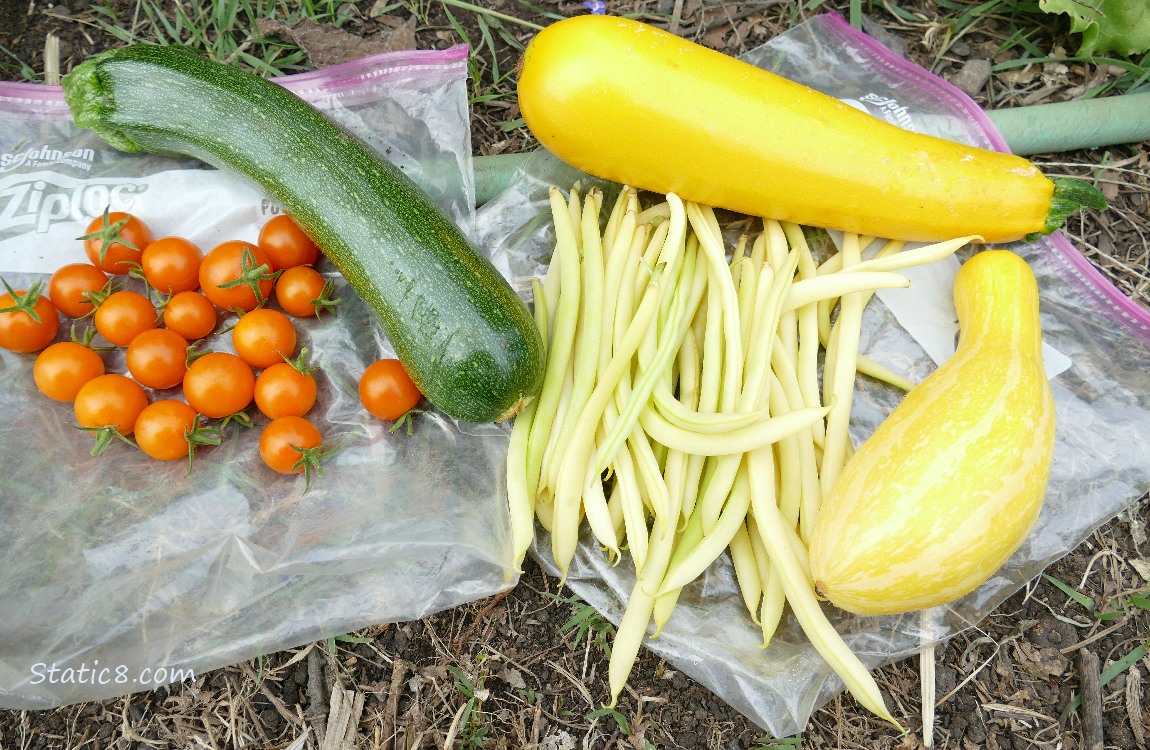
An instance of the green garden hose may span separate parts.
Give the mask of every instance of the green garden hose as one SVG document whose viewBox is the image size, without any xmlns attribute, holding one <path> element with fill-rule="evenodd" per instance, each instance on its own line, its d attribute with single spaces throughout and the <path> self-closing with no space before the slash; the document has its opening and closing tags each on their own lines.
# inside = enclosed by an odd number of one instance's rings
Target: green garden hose
<svg viewBox="0 0 1150 750">
<path fill-rule="evenodd" d="M 1027 156 L 1150 141 L 1150 92 L 987 111 L 987 115 L 1002 136 L 1013 153 Z M 483 204 L 510 186 L 529 154 L 504 154 L 491 156 L 479 156 L 473 159 L 477 206 Z"/>
</svg>

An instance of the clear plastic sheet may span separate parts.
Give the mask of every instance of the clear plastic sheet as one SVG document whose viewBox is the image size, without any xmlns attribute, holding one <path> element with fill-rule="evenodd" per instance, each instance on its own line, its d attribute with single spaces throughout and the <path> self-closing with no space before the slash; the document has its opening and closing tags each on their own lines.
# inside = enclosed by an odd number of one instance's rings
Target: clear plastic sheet
<svg viewBox="0 0 1150 750">
<path fill-rule="evenodd" d="M 320 397 L 313 413 L 329 441 L 342 447 L 305 495 L 302 476 L 284 477 L 265 469 L 257 454 L 258 430 L 233 430 L 223 445 L 202 452 L 190 473 L 185 462 L 160 463 L 119 442 L 97 458 L 89 456 L 90 438 L 74 429 L 70 405 L 50 402 L 33 386 L 32 355 L 0 354 L 0 708 L 34 709 L 105 698 L 189 679 L 205 671 L 374 624 L 414 619 L 504 590 L 518 579 L 511 553 L 503 483 L 507 428 L 456 423 L 432 411 L 417 415 L 410 435 L 372 418 L 358 405 L 356 385 L 365 364 L 391 351 L 369 312 L 340 281 L 338 317 L 299 322 L 300 338 L 319 364 Z M 137 212 L 158 234 L 184 235 L 206 249 L 225 239 L 255 240 L 259 227 L 276 209 L 248 186 L 195 161 L 119 153 L 73 126 L 58 87 L 0 83 L 0 274 L 17 287 L 85 257 L 77 237 L 104 206 Z M 279 80 L 369 141 L 415 178 L 457 222 L 471 232 L 474 216 L 465 47 L 446 50 L 393 53 Z M 122 355 L 108 354 L 108 370 L 124 372 Z M 212 348 L 227 348 L 227 336 L 219 336 Z"/>
<path fill-rule="evenodd" d="M 1045 340 L 1060 362 L 1052 381 L 1059 424 L 1054 464 L 1044 511 L 1030 539 L 997 575 L 976 591 L 952 605 L 899 617 L 858 617 L 827 610 L 850 646 L 872 667 L 899 660 L 977 623 L 1049 564 L 1070 551 L 1093 531 L 1142 495 L 1150 482 L 1150 315 L 1107 282 L 1062 235 L 1012 247 L 1031 263 L 1042 288 L 1042 318 Z M 767 649 L 759 649 L 760 633 L 745 614 L 728 560 L 722 558 L 683 595 L 665 631 L 646 646 L 713 691 L 775 737 L 801 732 L 812 712 L 843 688 L 789 615 Z M 1006 146 L 979 108 L 962 93 L 851 28 L 839 16 L 828 14 L 801 24 L 746 55 L 748 60 L 910 128 L 1003 151 Z M 600 184 L 539 152 L 526 165 L 511 189 L 479 210 L 479 224 L 485 243 L 507 257 L 517 279 L 543 274 L 553 246 L 546 203 L 549 185 Z M 956 262 L 931 265 L 910 289 L 881 295 L 868 309 L 861 346 L 864 352 L 917 382 L 937 365 L 925 346 L 930 332 L 912 336 L 895 315 L 892 295 L 900 293 L 920 317 L 956 322 L 948 291 Z M 566 581 L 571 589 L 617 623 L 634 582 L 633 569 L 626 563 L 613 567 L 586 535 Z M 897 402 L 898 394 L 860 379 L 852 420 L 852 439 L 860 443 Z M 555 573 L 548 539 L 537 539 L 534 554 Z"/>
</svg>

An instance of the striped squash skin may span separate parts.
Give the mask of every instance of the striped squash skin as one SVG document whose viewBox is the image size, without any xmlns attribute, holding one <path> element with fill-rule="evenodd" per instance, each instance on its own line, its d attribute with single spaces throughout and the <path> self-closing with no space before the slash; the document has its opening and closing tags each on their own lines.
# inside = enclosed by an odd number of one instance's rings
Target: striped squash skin
<svg viewBox="0 0 1150 750">
<path fill-rule="evenodd" d="M 543 371 L 542 342 L 529 310 L 500 273 L 407 175 L 365 144 L 283 87 L 242 71 L 172 47 L 137 45 L 106 52 L 78 66 L 62 83 L 77 125 L 91 128 L 118 149 L 193 157 L 255 183 L 284 207 L 332 261 L 379 320 L 402 363 L 429 402 L 451 417 L 478 422 L 509 418 L 536 393 Z"/>
<path fill-rule="evenodd" d="M 962 266 L 955 280 L 954 294 L 961 330 L 956 353 L 909 393 L 852 456 L 824 502 L 814 528 L 810 548 L 811 567 L 818 592 L 841 609 L 862 614 L 895 614 L 947 603 L 974 590 L 996 572 L 1031 532 L 1043 503 L 1054 447 L 1055 419 L 1052 391 L 1043 369 L 1037 283 L 1025 260 L 1007 250 L 989 250 L 976 254 Z"/>
</svg>

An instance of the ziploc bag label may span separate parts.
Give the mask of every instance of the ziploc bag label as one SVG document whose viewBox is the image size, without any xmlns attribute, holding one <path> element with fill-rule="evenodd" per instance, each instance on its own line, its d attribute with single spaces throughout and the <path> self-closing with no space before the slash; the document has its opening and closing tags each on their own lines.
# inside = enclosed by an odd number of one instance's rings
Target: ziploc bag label
<svg viewBox="0 0 1150 750">
<path fill-rule="evenodd" d="M 265 198 L 242 181 L 214 169 L 168 170 L 137 178 L 77 178 L 48 171 L 0 175 L 0 271 L 7 273 L 52 273 L 64 263 L 84 260 L 83 246 L 76 238 L 85 233 L 88 223 L 107 210 L 131 212 L 147 218 L 147 223 L 158 230 L 158 235 L 176 235 L 194 238 L 205 250 L 213 244 L 230 239 L 255 238 L 271 206 Z"/>
</svg>

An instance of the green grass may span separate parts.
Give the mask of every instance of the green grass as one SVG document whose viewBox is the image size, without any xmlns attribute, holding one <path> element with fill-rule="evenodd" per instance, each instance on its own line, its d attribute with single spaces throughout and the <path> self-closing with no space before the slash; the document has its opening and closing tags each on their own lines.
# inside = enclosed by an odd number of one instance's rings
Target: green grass
<svg viewBox="0 0 1150 750">
<path fill-rule="evenodd" d="M 256 30 L 259 19 L 277 19 L 289 24 L 304 19 L 339 27 L 346 19 L 338 14 L 342 3 L 335 0 L 305 0 L 291 4 L 269 0 L 225 0 L 211 3 L 167 2 L 160 0 L 137 0 L 129 17 L 119 17 L 106 1 L 92 6 L 97 25 L 126 44 L 143 42 L 191 48 L 205 53 L 214 60 L 238 65 L 264 76 L 276 76 L 309 68 L 307 56 L 297 45 L 260 36 Z"/>
<path fill-rule="evenodd" d="M 611 652 L 610 644 L 615 631 L 615 626 L 593 607 L 576 596 L 564 597 L 545 592 L 545 596 L 568 605 L 573 608 L 573 614 L 561 627 L 561 633 L 573 635 L 573 646 L 577 646 L 586 640 L 596 646 L 609 657 Z"/>
<path fill-rule="evenodd" d="M 480 748 L 484 746 L 484 739 L 491 729 L 481 709 L 486 692 L 483 686 L 485 677 L 482 673 L 473 680 L 459 667 L 452 665 L 447 667 L 454 677 L 456 689 L 464 696 L 465 701 L 458 719 L 458 738 L 461 746 Z"/>
<path fill-rule="evenodd" d="M 97 26 L 124 44 L 145 43 L 184 47 L 205 53 L 211 58 L 268 77 L 309 70 L 312 66 L 304 49 L 295 43 L 258 33 L 259 21 L 266 19 L 291 24 L 304 20 L 339 28 L 349 21 L 344 0 L 226 0 L 210 3 L 198 3 L 187 0 L 136 0 L 129 13 L 117 13 L 109 0 L 99 0 L 91 6 Z M 522 37 L 543 27 L 507 11 L 498 11 L 464 0 L 398 0 L 372 9 L 373 17 L 390 13 L 411 14 L 421 30 L 449 30 L 470 48 L 468 66 L 471 104 L 483 104 L 499 100 L 514 101 L 514 59 L 524 48 Z M 524 15 L 555 20 L 562 16 L 526 0 L 516 0 Z M 35 71 L 0 46 L 0 65 L 7 56 L 18 66 L 22 76 L 31 80 Z M 512 131 L 524 126 L 520 118 L 497 123 L 501 131 Z"/>
<path fill-rule="evenodd" d="M 37 81 L 37 76 L 35 70 L 29 65 L 18 57 L 10 50 L 2 45 L 0 45 L 0 66 L 17 69 L 24 80 L 31 82 Z M 6 62 L 3 58 L 9 58 L 14 62 Z"/>
</svg>

